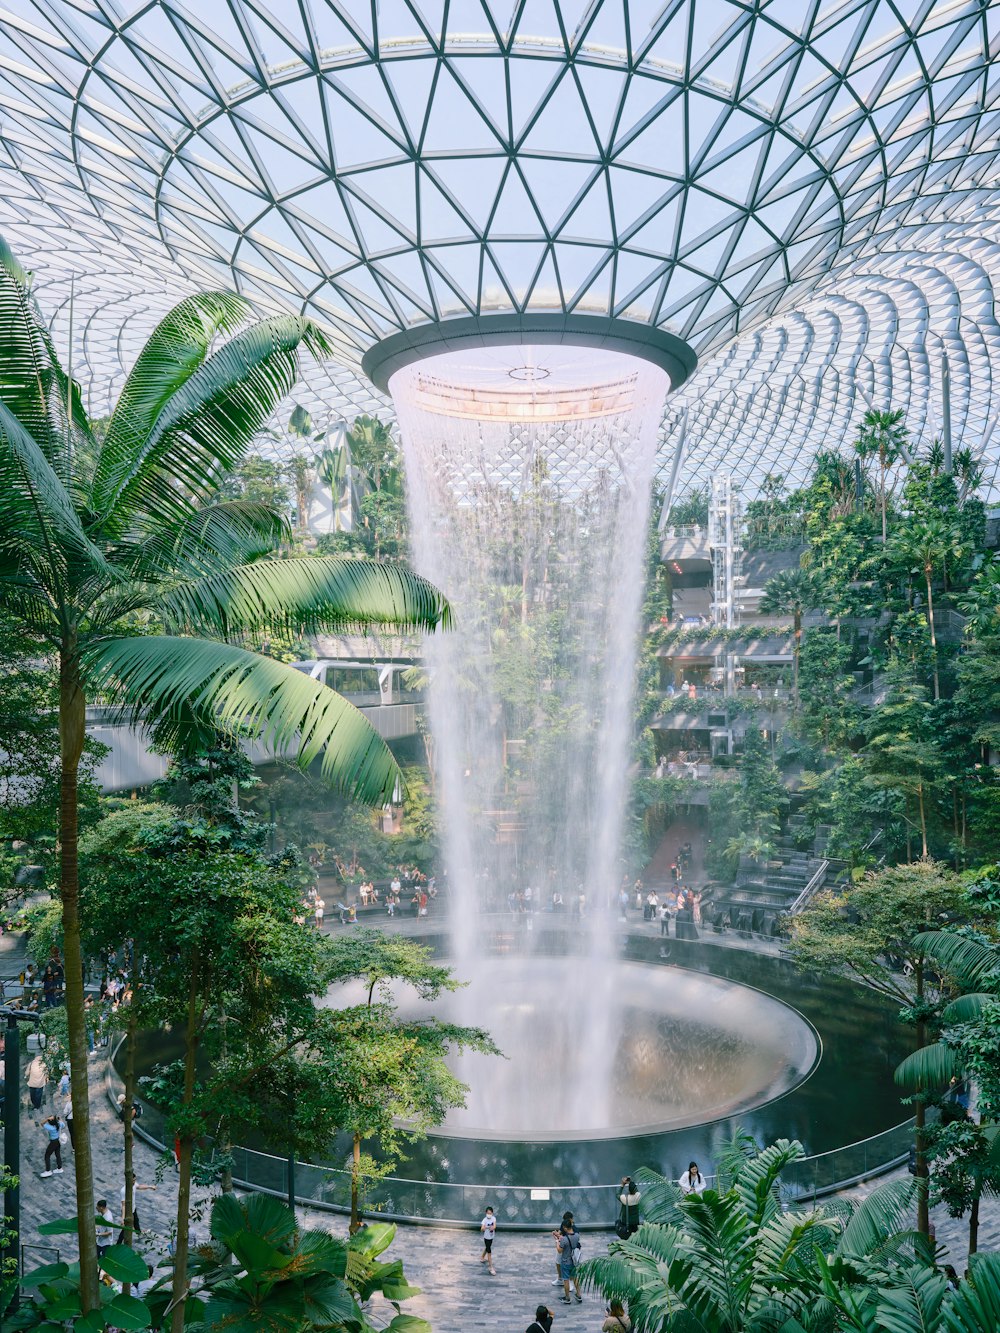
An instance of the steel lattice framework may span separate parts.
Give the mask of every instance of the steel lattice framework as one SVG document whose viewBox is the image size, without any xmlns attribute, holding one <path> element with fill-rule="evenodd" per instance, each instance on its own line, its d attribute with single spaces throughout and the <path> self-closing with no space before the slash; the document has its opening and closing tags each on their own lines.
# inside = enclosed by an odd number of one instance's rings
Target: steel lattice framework
<svg viewBox="0 0 1000 1333">
<path fill-rule="evenodd" d="M 866 406 L 902 406 L 918 440 L 939 430 L 941 365 L 950 369 L 954 442 L 982 454 L 992 487 L 1000 458 L 993 373 L 1000 342 L 994 308 L 1000 265 L 997 71 L 1000 0 L 422 0 L 210 0 L 197 6 L 154 0 L 121 9 L 110 0 L 9 0 L 0 11 L 0 229 L 38 275 L 38 292 L 64 348 L 72 289 L 74 370 L 90 369 L 92 409 L 99 412 L 156 316 L 194 286 L 237 285 L 265 311 L 288 308 L 313 314 L 333 332 L 338 358 L 304 387 L 334 412 L 386 409 L 358 368 L 371 344 L 412 325 L 508 310 L 616 317 L 670 332 L 696 349 L 700 369 L 667 406 L 662 469 L 686 487 L 725 467 L 751 490 L 764 471 L 802 478 L 817 447 L 843 444 Z"/>
</svg>

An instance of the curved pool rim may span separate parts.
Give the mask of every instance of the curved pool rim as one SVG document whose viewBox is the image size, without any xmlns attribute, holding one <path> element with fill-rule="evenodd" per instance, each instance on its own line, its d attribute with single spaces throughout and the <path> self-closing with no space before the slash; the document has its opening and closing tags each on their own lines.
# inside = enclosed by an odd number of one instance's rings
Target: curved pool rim
<svg viewBox="0 0 1000 1333">
<path fill-rule="evenodd" d="M 623 940 L 622 960 L 678 966 L 751 985 L 794 1009 L 817 1031 L 822 1055 L 808 1075 L 793 1087 L 748 1112 L 691 1127 L 702 1134 L 702 1147 L 693 1147 L 688 1129 L 665 1134 L 630 1133 L 572 1144 L 571 1161 L 540 1157 L 552 1144 L 473 1140 L 435 1134 L 418 1144 L 402 1167 L 408 1175 L 387 1177 L 367 1196 L 366 1211 L 393 1220 L 456 1226 L 477 1225 L 487 1195 L 503 1207 L 506 1226 L 516 1229 L 550 1229 L 552 1217 L 569 1205 L 583 1228 L 608 1228 L 614 1216 L 614 1181 L 643 1164 L 675 1177 L 691 1158 L 713 1161 L 712 1145 L 721 1146 L 738 1125 L 764 1143 L 778 1137 L 802 1139 L 807 1156 L 783 1173 L 783 1190 L 788 1199 L 820 1197 L 891 1169 L 907 1158 L 913 1119 L 903 1117 L 891 1070 L 914 1046 L 913 1032 L 899 1021 L 898 1007 L 871 990 L 843 980 L 804 973 L 776 954 L 713 943 L 712 937 L 694 942 L 631 934 Z M 300 1203 L 340 1212 L 347 1209 L 349 1174 L 330 1163 L 296 1163 L 295 1196 Z M 287 1160 L 240 1146 L 232 1172 L 238 1185 L 284 1197 L 288 1189 Z M 535 952 L 559 956 L 572 951 L 572 937 L 561 931 L 535 931 Z M 136 1130 L 150 1143 L 163 1149 L 160 1114 L 151 1105 Z M 835 1133 L 830 1122 L 812 1127 L 803 1117 L 819 1101 L 835 1097 Z M 446 955 L 449 943 L 443 934 L 423 940 Z M 109 1095 L 121 1088 L 112 1060 L 109 1064 Z M 479 1150 L 478 1169 L 470 1169 L 469 1152 L 455 1152 L 461 1146 Z M 496 950 L 503 953 L 508 934 L 496 932 Z M 827 1005 L 829 1021 L 814 1022 L 815 1012 Z M 799 1003 L 791 1003 L 775 990 L 793 993 Z M 853 1106 L 841 1100 L 846 1086 Z M 875 1020 L 865 1031 L 858 1019 Z M 851 1132 L 863 1122 L 865 1133 Z"/>
</svg>

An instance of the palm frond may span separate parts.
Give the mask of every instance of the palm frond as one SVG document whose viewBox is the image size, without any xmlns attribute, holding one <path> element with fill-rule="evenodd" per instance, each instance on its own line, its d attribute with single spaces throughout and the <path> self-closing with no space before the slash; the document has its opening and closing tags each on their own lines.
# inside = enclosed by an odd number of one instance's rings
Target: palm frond
<svg viewBox="0 0 1000 1333">
<path fill-rule="evenodd" d="M 779 1213 L 758 1230 L 756 1241 L 758 1264 L 765 1268 L 768 1280 L 773 1280 L 785 1274 L 788 1269 L 796 1267 L 796 1260 L 806 1256 L 811 1260 L 813 1246 L 818 1245 L 825 1249 L 830 1246 L 839 1229 L 836 1221 L 820 1211 Z"/>
<path fill-rule="evenodd" d="M 879 1249 L 888 1238 L 904 1226 L 907 1213 L 912 1204 L 916 1186 L 912 1179 L 884 1181 L 859 1203 L 851 1206 L 851 1211 L 835 1249 L 837 1254 L 844 1256 L 863 1257 Z"/>
<path fill-rule="evenodd" d="M 235 293 L 221 292 L 196 293 L 179 302 L 158 324 L 143 347 L 117 401 L 102 444 L 92 483 L 93 503 L 97 513 L 109 512 L 121 487 L 128 481 L 158 418 L 171 398 L 203 364 L 215 337 L 222 332 L 233 332 L 250 318 L 253 309 L 248 301 Z"/>
<path fill-rule="evenodd" d="M 779 1210 L 780 1204 L 777 1195 L 777 1188 L 780 1175 L 785 1166 L 804 1157 L 804 1150 L 800 1142 L 779 1139 L 745 1161 L 738 1169 L 733 1188 L 737 1191 L 748 1217 L 754 1226 L 760 1227 Z"/>
<path fill-rule="evenodd" d="M 95 486 L 95 504 L 112 530 L 120 530 L 136 517 L 171 523 L 192 512 L 189 496 L 197 503 L 211 500 L 223 475 L 240 463 L 248 447 L 299 377 L 299 350 L 304 348 L 318 358 L 330 353 L 329 341 L 309 319 L 285 315 L 260 322 L 236 335 L 216 351 L 170 394 L 141 440 L 122 450 L 113 468 L 101 476 L 101 487 Z"/>
<path fill-rule="evenodd" d="M 229 634 L 282 627 L 306 633 L 355 627 L 433 628 L 450 624 L 450 607 L 434 586 L 401 565 L 337 557 L 301 557 L 296 559 L 261 561 L 184 583 L 163 594 L 158 607 L 167 624 L 179 629 Z"/>
<path fill-rule="evenodd" d="M 961 1073 L 961 1063 L 955 1051 L 941 1043 L 937 1042 L 913 1052 L 898 1065 L 894 1073 L 894 1080 L 897 1086 L 917 1091 L 931 1091 L 946 1088 L 951 1078 Z"/>
<path fill-rule="evenodd" d="M 981 985 L 986 978 L 1000 967 L 1000 955 L 995 947 L 989 946 L 948 931 L 932 931 L 919 934 L 914 938 L 913 945 L 950 975 L 969 987 Z"/>
<path fill-rule="evenodd" d="M 116 559 L 136 577 L 154 580 L 163 577 L 197 579 L 271 554 L 292 535 L 286 519 L 265 505 L 243 500 L 234 500 L 207 506 L 173 524 L 159 525 L 149 537 L 121 544 L 115 548 Z"/>
<path fill-rule="evenodd" d="M 682 1206 L 689 1240 L 696 1253 L 696 1260 L 681 1292 L 685 1305 L 707 1323 L 714 1317 L 722 1328 L 738 1330 L 754 1281 L 754 1246 L 753 1229 L 737 1195 L 733 1193 L 722 1195 L 708 1189 L 702 1196 L 687 1196 Z"/>
<path fill-rule="evenodd" d="M 635 1172 L 635 1180 L 640 1189 L 642 1200 L 642 1211 L 646 1221 L 655 1223 L 676 1225 L 683 1220 L 678 1205 L 684 1197 L 677 1184 L 649 1168 L 642 1167 Z"/>
<path fill-rule="evenodd" d="M 901 1270 L 893 1270 L 896 1286 L 880 1288 L 876 1305 L 879 1324 L 885 1333 L 931 1333 L 939 1327 L 939 1317 L 947 1288 L 947 1279 L 933 1268 L 915 1264 Z"/>
<path fill-rule="evenodd" d="M 189 715 L 228 734 L 254 736 L 277 752 L 292 751 L 303 768 L 321 756 L 321 771 L 326 780 L 355 799 L 371 804 L 389 801 L 401 774 L 389 749 L 364 716 L 336 692 L 286 665 L 230 645 L 196 639 L 160 636 L 97 642 L 90 651 L 87 664 L 92 687 L 104 692 L 131 720 L 158 723 L 160 736 L 169 735 L 173 726 L 181 733 Z"/>
<path fill-rule="evenodd" d="M 104 557 L 85 532 L 68 491 L 50 464 L 37 440 L 5 404 L 0 401 L 0 543 L 16 560 L 24 559 L 32 569 L 39 569 L 41 561 L 56 577 L 64 562 L 64 552 L 97 568 L 106 569 Z"/>
<path fill-rule="evenodd" d="M 973 1022 L 981 1018 L 987 1004 L 996 1001 L 998 997 L 994 994 L 974 992 L 960 996 L 944 1007 L 941 1017 L 944 1023 L 951 1025 Z"/>
<path fill-rule="evenodd" d="M 948 1333 L 995 1333 L 1000 1327 L 1000 1253 L 980 1253 L 970 1257 L 970 1279 L 960 1285 L 957 1291 L 951 1293 L 943 1310 L 943 1324 Z"/>
</svg>

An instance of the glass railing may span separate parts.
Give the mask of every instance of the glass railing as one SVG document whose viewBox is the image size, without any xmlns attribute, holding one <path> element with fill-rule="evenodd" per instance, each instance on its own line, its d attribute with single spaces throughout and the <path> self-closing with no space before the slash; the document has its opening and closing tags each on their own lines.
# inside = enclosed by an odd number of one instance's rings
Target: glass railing
<svg viewBox="0 0 1000 1333">
<path fill-rule="evenodd" d="M 361 1212 L 390 1220 L 477 1227 L 486 1193 L 506 1227 L 527 1230 L 550 1230 L 565 1209 L 573 1212 L 578 1229 L 609 1229 L 615 1221 L 618 1185 L 556 1186 L 541 1188 L 524 1186 L 468 1184 L 389 1177 L 362 1186 Z M 913 1136 L 913 1119 L 870 1138 L 792 1163 L 781 1174 L 782 1197 L 789 1203 L 816 1198 L 890 1169 L 906 1159 Z M 337 1212 L 350 1211 L 351 1172 L 329 1166 L 296 1161 L 294 1168 L 295 1193 L 299 1203 Z M 239 1146 L 232 1148 L 232 1172 L 235 1185 L 285 1198 L 288 1193 L 288 1159 Z M 167 1153 L 168 1134 L 163 1113 L 143 1099 L 143 1113 L 135 1123 L 136 1132 L 156 1149 Z M 107 1091 L 113 1103 L 123 1085 L 111 1059 L 108 1066 Z"/>
</svg>

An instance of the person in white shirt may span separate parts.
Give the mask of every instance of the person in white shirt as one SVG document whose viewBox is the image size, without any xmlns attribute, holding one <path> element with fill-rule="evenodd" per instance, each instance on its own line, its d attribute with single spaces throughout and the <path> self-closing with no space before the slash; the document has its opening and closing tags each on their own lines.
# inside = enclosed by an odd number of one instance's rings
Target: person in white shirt
<svg viewBox="0 0 1000 1333">
<path fill-rule="evenodd" d="M 684 1195 L 701 1195 L 706 1187 L 706 1182 L 698 1167 L 697 1162 L 691 1162 L 688 1168 L 679 1179 L 678 1183 Z"/>
<path fill-rule="evenodd" d="M 114 1218 L 106 1199 L 102 1199 L 97 1201 L 97 1214 L 103 1221 L 96 1226 L 97 1255 L 100 1260 L 105 1251 L 112 1243 L 113 1238 Z"/>
<path fill-rule="evenodd" d="M 496 1275 L 496 1270 L 493 1263 L 492 1246 L 496 1230 L 496 1218 L 492 1206 L 487 1206 L 480 1227 L 484 1240 L 484 1248 L 479 1262 L 488 1264 L 488 1271 L 490 1275 Z"/>
</svg>

